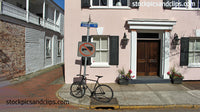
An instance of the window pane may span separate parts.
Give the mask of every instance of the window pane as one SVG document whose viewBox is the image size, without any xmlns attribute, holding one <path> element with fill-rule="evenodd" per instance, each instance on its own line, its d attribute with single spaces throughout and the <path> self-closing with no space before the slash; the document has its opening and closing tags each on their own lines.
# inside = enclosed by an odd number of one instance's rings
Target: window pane
<svg viewBox="0 0 200 112">
<path fill-rule="evenodd" d="M 106 50 L 105 52 L 101 52 L 101 57 L 102 55 L 101 59 L 101 62 L 108 62 L 108 52 Z"/>
<path fill-rule="evenodd" d="M 178 7 L 178 2 L 180 1 L 176 0 L 173 0 L 175 4 L 174 3 L 174 7 Z"/>
<path fill-rule="evenodd" d="M 192 0 L 192 6 L 193 8 L 197 8 L 198 4 L 198 0 Z"/>
<path fill-rule="evenodd" d="M 192 57 L 194 57 L 193 53 L 189 53 L 189 63 L 194 63 L 194 58 Z"/>
<path fill-rule="evenodd" d="M 96 54 L 94 58 L 93 57 L 93 62 L 100 62 L 100 52 L 98 51 L 96 51 Z"/>
<path fill-rule="evenodd" d="M 180 5 L 180 7 L 187 7 L 184 5 L 187 5 L 186 0 L 181 0 L 178 2 L 182 3 Z"/>
<path fill-rule="evenodd" d="M 96 49 L 99 49 L 100 48 L 100 44 L 98 43 L 100 43 L 99 38 L 94 38 L 93 41 L 94 42 L 96 43 Z"/>
<path fill-rule="evenodd" d="M 121 0 L 122 6 L 127 6 L 127 0 Z"/>
<path fill-rule="evenodd" d="M 46 56 L 48 56 L 49 57 L 51 53 L 51 45 L 50 41 L 51 43 L 50 39 L 46 39 Z"/>
<path fill-rule="evenodd" d="M 100 5 L 103 6 L 107 6 L 107 0 L 100 0 Z"/>
<path fill-rule="evenodd" d="M 119 1 L 117 0 L 113 0 L 113 6 L 116 6 L 116 3 Z"/>
<path fill-rule="evenodd" d="M 200 40 L 196 40 L 196 50 L 200 50 Z"/>
<path fill-rule="evenodd" d="M 199 0 L 198 7 L 199 9 L 200 7 L 200 0 Z"/>
<path fill-rule="evenodd" d="M 99 6 L 99 0 L 93 0 L 93 4 L 91 5 L 95 6 Z"/>
<path fill-rule="evenodd" d="M 58 41 L 58 56 L 62 55 L 61 54 L 61 41 Z"/>
<path fill-rule="evenodd" d="M 108 49 L 108 38 L 106 37 L 102 37 L 101 40 L 101 49 Z"/>
<path fill-rule="evenodd" d="M 190 40 L 189 43 L 189 51 L 193 51 L 194 49 L 194 40 Z"/>
<path fill-rule="evenodd" d="M 195 63 L 200 63 L 200 53 L 195 53 Z"/>
<path fill-rule="evenodd" d="M 116 6 L 117 2 L 121 2 L 122 7 L 123 6 L 127 6 L 128 3 L 127 0 L 113 0 L 113 6 Z"/>
</svg>

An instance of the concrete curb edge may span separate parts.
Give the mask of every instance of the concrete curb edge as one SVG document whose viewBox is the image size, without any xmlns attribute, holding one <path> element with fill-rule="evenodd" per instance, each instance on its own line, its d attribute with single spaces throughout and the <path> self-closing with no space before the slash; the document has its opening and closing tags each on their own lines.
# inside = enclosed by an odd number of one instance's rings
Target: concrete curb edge
<svg viewBox="0 0 200 112">
<path fill-rule="evenodd" d="M 155 109 L 158 108 L 156 109 L 160 108 L 158 109 L 164 108 L 162 109 L 167 108 L 196 108 L 196 109 L 200 108 L 200 105 L 195 105 L 191 104 L 193 105 L 156 105 L 142 106 L 120 106 L 120 109 Z"/>
</svg>

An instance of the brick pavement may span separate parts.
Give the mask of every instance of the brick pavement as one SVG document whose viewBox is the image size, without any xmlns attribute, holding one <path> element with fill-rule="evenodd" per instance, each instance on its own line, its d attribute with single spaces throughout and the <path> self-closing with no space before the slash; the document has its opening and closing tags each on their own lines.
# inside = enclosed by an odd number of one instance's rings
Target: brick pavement
<svg viewBox="0 0 200 112">
<path fill-rule="evenodd" d="M 35 107 L 39 107 L 58 108 L 71 108 L 75 109 L 76 108 L 70 105 L 30 105 L 22 105 L 24 106 L 18 105 L 6 105 L 6 100 L 19 100 L 17 99 L 26 100 L 40 100 L 41 102 L 41 98 L 43 100 L 53 100 L 57 101 L 59 100 L 56 96 L 56 92 L 61 88 L 63 84 L 50 84 L 54 81 L 59 78 L 63 76 L 63 68 L 61 67 L 58 68 L 51 71 L 35 77 L 23 82 L 17 84 L 4 87 L 0 88 L 0 108 L 15 107 L 24 107 L 28 106 Z"/>
</svg>

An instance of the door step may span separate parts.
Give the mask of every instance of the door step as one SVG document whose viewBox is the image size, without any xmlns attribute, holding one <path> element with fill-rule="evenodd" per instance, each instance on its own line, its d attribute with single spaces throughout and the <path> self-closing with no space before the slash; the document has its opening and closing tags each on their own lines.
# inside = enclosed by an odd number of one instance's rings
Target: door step
<svg viewBox="0 0 200 112">
<path fill-rule="evenodd" d="M 156 83 L 171 83 L 170 79 L 163 79 L 157 76 L 138 76 L 137 79 L 133 80 L 131 80 L 130 79 L 129 84 L 141 84 Z"/>
</svg>

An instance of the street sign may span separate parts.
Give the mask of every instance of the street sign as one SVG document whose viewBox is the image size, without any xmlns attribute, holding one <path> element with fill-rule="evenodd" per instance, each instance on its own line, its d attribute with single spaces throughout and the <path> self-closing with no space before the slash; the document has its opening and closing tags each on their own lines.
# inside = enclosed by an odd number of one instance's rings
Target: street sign
<svg viewBox="0 0 200 112">
<path fill-rule="evenodd" d="M 97 23 L 89 22 L 91 23 L 85 22 L 81 22 L 81 27 L 92 27 L 97 28 L 98 26 L 98 24 Z"/>
<path fill-rule="evenodd" d="M 78 45 L 78 56 L 81 57 L 95 57 L 96 49 L 96 43 L 88 42 L 79 42 Z"/>
</svg>

